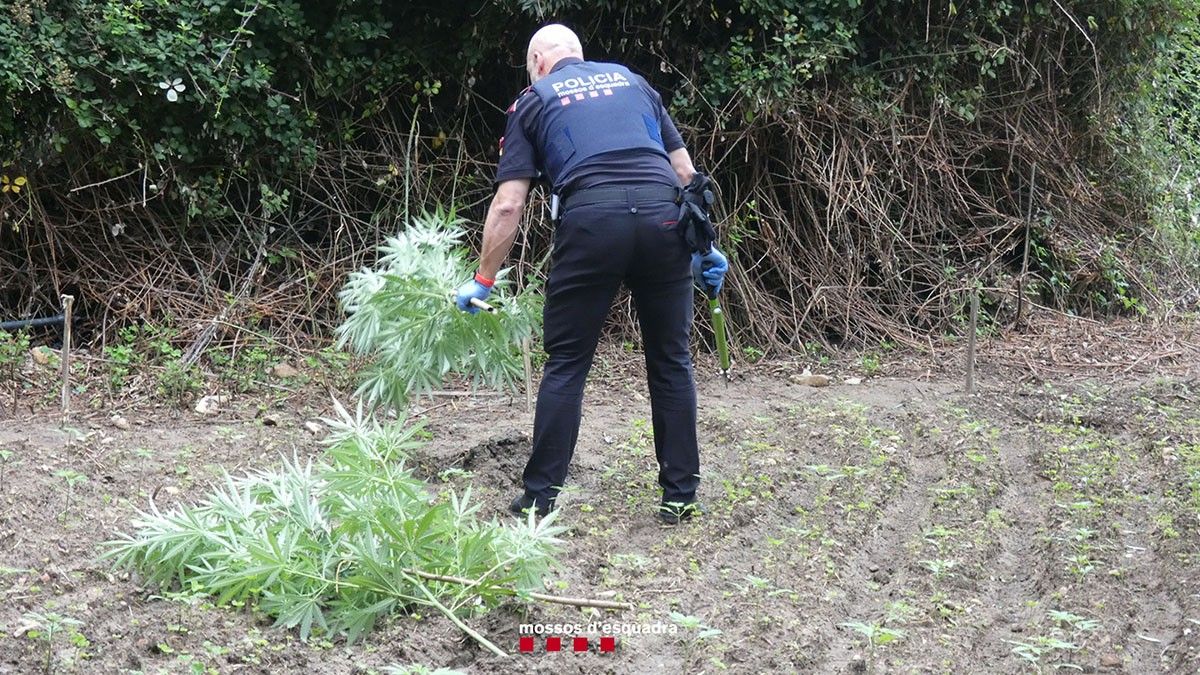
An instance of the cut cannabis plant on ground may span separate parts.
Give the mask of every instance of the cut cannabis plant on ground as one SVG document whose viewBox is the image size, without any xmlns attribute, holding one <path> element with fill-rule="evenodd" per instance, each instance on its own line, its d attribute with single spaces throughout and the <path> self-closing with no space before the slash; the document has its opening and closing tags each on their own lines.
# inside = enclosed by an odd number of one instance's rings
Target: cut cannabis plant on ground
<svg viewBox="0 0 1200 675">
<path fill-rule="evenodd" d="M 474 273 L 462 243 L 461 219 L 439 212 L 414 219 L 404 230 L 381 245 L 377 265 L 352 274 L 339 296 L 348 319 L 337 329 L 340 345 L 349 345 L 356 353 L 374 356 L 374 363 L 366 372 L 357 393 L 373 405 L 388 404 L 402 410 L 410 395 L 439 387 L 447 374 L 458 373 L 490 387 L 511 388 L 524 377 L 521 342 L 539 331 L 542 299 L 538 293 L 528 288 L 514 295 L 502 270 L 489 301 L 501 309 L 495 313 L 468 314 L 457 309 L 452 302 L 454 289 Z"/>
<path fill-rule="evenodd" d="M 487 648 L 500 651 L 463 622 L 464 617 L 483 612 L 514 596 L 523 597 L 538 587 L 553 561 L 561 528 L 553 524 L 553 517 L 502 525 L 479 520 L 469 494 L 435 497 L 405 466 L 406 453 L 419 446 L 420 426 L 400 422 L 384 426 L 364 417 L 361 407 L 354 417 L 338 406 L 341 420 L 329 422 L 335 427 L 325 459 L 316 465 L 293 458 L 277 470 L 259 470 L 240 477 L 225 476 L 224 486 L 196 505 L 182 505 L 163 512 L 153 506 L 134 519 L 135 532 L 108 543 L 106 554 L 119 566 L 139 570 L 153 586 L 173 585 L 216 596 L 219 603 L 251 602 L 286 627 L 297 627 L 305 640 L 314 631 L 345 635 L 352 640 L 371 628 L 381 616 L 419 606 L 434 607 Z"/>
</svg>

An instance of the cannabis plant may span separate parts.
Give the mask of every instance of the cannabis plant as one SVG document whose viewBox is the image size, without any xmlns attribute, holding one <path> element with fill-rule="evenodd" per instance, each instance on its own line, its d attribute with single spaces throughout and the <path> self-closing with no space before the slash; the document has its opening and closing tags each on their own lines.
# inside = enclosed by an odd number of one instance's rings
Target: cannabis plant
<svg viewBox="0 0 1200 675">
<path fill-rule="evenodd" d="M 315 631 L 355 638 L 372 628 L 380 616 L 431 606 L 490 649 L 500 652 L 463 621 L 514 596 L 528 598 L 553 563 L 559 541 L 553 516 L 505 524 L 481 521 L 470 493 L 435 495 L 405 465 L 406 454 L 420 445 L 420 426 L 402 421 L 383 426 L 363 414 L 361 403 L 356 416 L 339 407 L 326 456 L 317 464 L 293 458 L 275 470 L 260 470 L 238 477 L 225 476 L 224 483 L 201 502 L 164 511 L 153 505 L 134 519 L 134 531 L 108 543 L 105 554 L 119 566 L 139 570 L 150 585 L 195 589 L 215 596 L 220 604 L 239 602 L 256 605 L 283 626 L 297 627 L 303 640 Z"/>
<path fill-rule="evenodd" d="M 462 220 L 440 211 L 414 219 L 404 230 L 381 245 L 376 266 L 351 274 L 339 297 L 348 319 L 337 329 L 340 345 L 348 345 L 357 353 L 375 356 L 357 393 L 372 404 L 389 404 L 402 409 L 410 395 L 439 387 L 446 376 L 454 372 L 471 378 L 476 384 L 510 389 L 523 378 L 521 342 L 539 330 L 541 315 L 541 296 L 530 288 L 515 294 L 504 270 L 499 275 L 489 302 L 499 306 L 499 312 L 468 314 L 457 309 L 452 302 L 454 289 L 473 274 L 463 242 Z"/>
<path fill-rule="evenodd" d="M 48 675 L 53 671 L 53 658 L 57 640 L 61 634 L 67 633 L 70 641 L 80 647 L 88 645 L 88 641 L 77 629 L 84 624 L 79 620 L 53 612 L 46 613 L 31 611 L 24 614 L 22 618 L 22 628 L 26 630 L 26 635 L 31 639 L 44 641 L 46 650 L 43 672 Z"/>
</svg>

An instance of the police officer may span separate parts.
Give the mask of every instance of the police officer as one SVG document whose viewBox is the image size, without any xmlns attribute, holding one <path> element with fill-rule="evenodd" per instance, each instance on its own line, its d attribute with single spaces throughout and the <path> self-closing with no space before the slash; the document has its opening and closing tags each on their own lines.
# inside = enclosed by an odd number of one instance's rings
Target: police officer
<svg viewBox="0 0 1200 675">
<path fill-rule="evenodd" d="M 699 474 L 695 393 L 689 347 L 693 307 L 693 279 L 719 290 L 728 262 L 715 248 L 705 256 L 693 255 L 677 230 L 681 186 L 691 182 L 696 171 L 680 135 L 657 94 L 642 78 L 619 64 L 584 61 L 580 39 L 565 26 L 552 23 L 536 31 L 528 46 L 526 64 L 531 84 L 510 107 L 495 181 L 496 191 L 486 216 L 478 273 L 458 289 L 457 307 L 475 313 L 471 298 L 485 299 L 512 245 L 532 180 L 548 181 L 557 207 L 552 263 L 544 308 L 544 346 L 548 355 L 535 412 L 532 454 L 523 473 L 524 490 L 509 507 L 517 515 L 533 508 L 540 516 L 548 512 L 564 482 L 577 440 L 584 385 L 610 304 L 622 283 L 631 290 L 643 338 L 662 502 L 658 517 L 671 525 L 694 514 Z"/>
</svg>

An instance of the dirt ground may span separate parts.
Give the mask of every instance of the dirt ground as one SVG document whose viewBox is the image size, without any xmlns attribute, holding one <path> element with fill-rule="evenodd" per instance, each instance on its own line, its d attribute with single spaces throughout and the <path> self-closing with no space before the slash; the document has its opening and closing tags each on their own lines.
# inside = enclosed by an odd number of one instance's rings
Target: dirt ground
<svg viewBox="0 0 1200 675">
<path fill-rule="evenodd" d="M 441 616 L 396 617 L 356 644 L 316 637 L 306 643 L 248 608 L 220 608 L 166 591 L 147 590 L 97 558 L 98 544 L 127 527 L 134 509 L 199 498 L 217 475 L 277 462 L 280 455 L 317 456 L 321 446 L 303 423 L 331 413 L 324 392 L 274 389 L 234 401 L 213 417 L 145 401 L 122 412 L 131 428 L 114 427 L 109 409 L 79 414 L 64 427 L 48 405 L 0 419 L 0 449 L 7 450 L 0 476 L 0 673 L 42 672 L 47 642 L 29 635 L 26 615 L 54 613 L 81 622 L 51 643 L 53 672 L 234 673 L 369 673 L 415 663 L 473 673 L 1041 672 L 1067 666 L 1086 672 L 1196 672 L 1200 667 L 1200 367 L 1192 326 L 1070 324 L 1043 325 L 981 346 L 977 394 L 963 393 L 961 347 L 884 351 L 738 365 L 739 377 L 726 386 L 703 357 L 699 379 L 705 516 L 677 527 L 661 526 L 652 515 L 658 499 L 648 405 L 640 365 L 622 349 L 604 354 L 593 371 L 570 487 L 559 501 L 568 526 L 560 569 L 546 582 L 552 593 L 633 601 L 638 611 L 606 614 L 555 605 L 507 606 L 471 623 L 512 655 L 504 660 L 485 652 Z M 499 519 L 518 486 L 531 426 L 523 397 L 446 395 L 417 405 L 434 438 L 414 459 L 431 482 L 449 490 L 471 486 Z M 621 635 L 612 653 L 547 653 L 539 637 L 534 654 L 518 654 L 519 624 L 594 621 L 658 627 L 660 632 Z M 833 377 L 827 388 L 797 383 L 805 367 Z"/>
</svg>

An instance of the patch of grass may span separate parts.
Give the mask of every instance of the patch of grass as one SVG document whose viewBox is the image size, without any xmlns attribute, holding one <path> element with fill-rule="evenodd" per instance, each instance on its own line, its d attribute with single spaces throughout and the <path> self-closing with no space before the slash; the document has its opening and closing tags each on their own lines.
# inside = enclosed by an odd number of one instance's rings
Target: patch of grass
<svg viewBox="0 0 1200 675">
<path fill-rule="evenodd" d="M 889 624 L 902 625 L 911 621 L 921 614 L 921 610 L 913 606 L 902 600 L 887 603 L 885 610 L 885 616 L 884 623 Z"/>
<path fill-rule="evenodd" d="M 875 375 L 881 369 L 882 361 L 879 355 L 873 352 L 869 352 L 860 356 L 860 369 L 865 375 L 870 376 Z"/>
<path fill-rule="evenodd" d="M 765 351 L 755 346 L 747 345 L 742 350 L 743 357 L 747 363 L 753 364 L 762 360 L 766 356 Z"/>
<path fill-rule="evenodd" d="M 0 331 L 0 371 L 4 372 L 7 381 L 13 389 L 12 406 L 12 413 L 16 415 L 21 387 L 18 378 L 19 367 L 26 360 L 30 345 L 30 340 L 27 332 L 23 330 L 18 332 Z"/>
<path fill-rule="evenodd" d="M 803 348 L 806 356 L 815 360 L 818 365 L 826 365 L 831 362 L 831 358 L 826 352 L 823 346 L 819 342 L 804 342 Z"/>
<path fill-rule="evenodd" d="M 0 450 L 0 490 L 4 490 L 8 467 L 12 464 L 17 464 L 21 460 L 13 460 L 17 456 L 14 450 L 4 448 Z"/>
<path fill-rule="evenodd" d="M 332 388 L 339 391 L 346 391 L 352 389 L 358 376 L 353 355 L 332 345 L 323 348 L 314 354 L 307 354 L 303 360 L 307 372 L 316 374 L 317 378 L 328 388 Z M 545 355 L 542 351 L 541 356 L 544 364 Z"/>
</svg>

